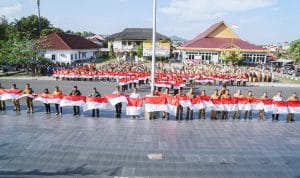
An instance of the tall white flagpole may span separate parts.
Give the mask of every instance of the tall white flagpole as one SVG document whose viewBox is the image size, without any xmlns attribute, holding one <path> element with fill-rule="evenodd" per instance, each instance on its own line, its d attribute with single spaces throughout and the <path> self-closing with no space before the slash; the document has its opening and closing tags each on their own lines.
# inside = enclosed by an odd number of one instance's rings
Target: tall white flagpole
<svg viewBox="0 0 300 178">
<path fill-rule="evenodd" d="M 153 18 L 152 35 L 152 61 L 151 78 L 151 93 L 154 92 L 154 88 L 155 80 L 154 82 L 155 76 L 155 53 L 156 49 L 155 51 L 156 35 L 156 0 L 153 0 Z"/>
</svg>

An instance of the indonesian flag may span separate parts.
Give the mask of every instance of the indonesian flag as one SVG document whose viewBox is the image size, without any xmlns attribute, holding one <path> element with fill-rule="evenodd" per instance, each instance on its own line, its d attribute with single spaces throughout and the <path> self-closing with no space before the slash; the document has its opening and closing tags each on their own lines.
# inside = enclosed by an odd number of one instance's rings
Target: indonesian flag
<svg viewBox="0 0 300 178">
<path fill-rule="evenodd" d="M 48 103 L 48 94 L 39 94 L 32 100 L 34 101 L 38 101 L 44 103 Z"/>
<path fill-rule="evenodd" d="M 0 92 L 0 100 L 6 100 L 15 99 L 22 94 L 22 90 L 20 89 L 2 89 Z"/>
<path fill-rule="evenodd" d="M 273 100 L 271 99 L 262 99 L 262 101 L 264 105 L 264 111 L 267 112 L 273 112 L 274 108 L 273 104 Z"/>
<path fill-rule="evenodd" d="M 178 101 L 178 98 L 170 96 L 168 96 L 167 98 L 166 96 L 167 102 L 167 112 L 172 115 L 175 116 L 176 116 L 178 105 L 179 107 L 180 101 L 179 99 Z"/>
<path fill-rule="evenodd" d="M 197 98 L 194 98 L 191 100 L 192 106 L 193 107 L 190 109 L 194 110 L 198 110 L 206 108 L 205 107 L 203 102 L 202 102 L 200 97 L 195 97 Z"/>
<path fill-rule="evenodd" d="M 262 99 L 255 98 L 253 99 L 251 99 L 250 102 L 252 110 L 257 110 L 255 111 L 262 110 L 264 109 L 264 105 L 262 101 L 260 100 Z"/>
<path fill-rule="evenodd" d="M 252 107 L 250 102 L 249 99 L 245 98 L 237 98 L 238 102 L 238 110 L 244 111 L 248 111 L 251 110 Z"/>
<path fill-rule="evenodd" d="M 61 107 L 79 106 L 85 108 L 86 104 L 85 101 L 86 97 L 84 96 L 64 96 L 61 101 L 60 104 Z"/>
<path fill-rule="evenodd" d="M 214 105 L 210 99 L 210 97 L 208 96 L 199 96 L 201 100 L 201 104 L 202 102 L 205 109 L 210 110 L 212 109 Z"/>
<path fill-rule="evenodd" d="M 284 114 L 289 113 L 287 105 L 287 102 L 285 101 L 273 101 L 274 106 L 274 110 L 273 113 L 280 114 Z"/>
<path fill-rule="evenodd" d="M 128 99 L 126 110 L 126 115 L 138 116 L 139 115 L 142 113 L 142 109 L 143 99 L 139 98 L 128 98 L 127 101 Z"/>
<path fill-rule="evenodd" d="M 49 94 L 47 95 L 48 99 L 47 97 L 48 103 L 53 104 L 60 104 L 61 100 L 63 99 L 64 95 L 60 94 L 59 95 L 57 94 Z"/>
<path fill-rule="evenodd" d="M 213 108 L 213 110 L 218 111 L 224 111 L 224 109 L 221 99 L 213 99 L 211 100 L 214 105 Z"/>
<path fill-rule="evenodd" d="M 176 96 L 176 97 L 179 101 L 179 104 L 184 108 L 193 106 L 192 105 L 190 98 L 187 96 Z"/>
<path fill-rule="evenodd" d="M 23 94 L 18 96 L 14 99 L 20 100 L 19 99 L 26 97 L 33 98 L 34 98 L 38 95 L 34 94 Z"/>
<path fill-rule="evenodd" d="M 119 103 L 123 103 L 127 104 L 127 95 L 123 94 L 109 94 L 105 95 L 105 99 L 106 97 L 107 99 L 112 106 L 114 106 Z"/>
<path fill-rule="evenodd" d="M 222 101 L 224 111 L 230 111 L 228 112 L 233 111 L 237 111 L 238 109 L 238 104 L 237 99 L 226 98 L 222 98 L 224 99 L 221 99 L 221 103 Z"/>
<path fill-rule="evenodd" d="M 85 112 L 86 110 L 99 109 L 106 109 L 108 101 L 107 98 L 101 97 L 86 97 L 86 107 L 84 108 Z"/>
<path fill-rule="evenodd" d="M 145 110 L 146 112 L 163 111 L 167 111 L 166 99 L 165 97 L 153 96 L 146 96 L 145 99 Z"/>
<path fill-rule="evenodd" d="M 287 103 L 289 111 L 289 113 L 300 113 L 300 101 L 288 101 Z"/>
</svg>

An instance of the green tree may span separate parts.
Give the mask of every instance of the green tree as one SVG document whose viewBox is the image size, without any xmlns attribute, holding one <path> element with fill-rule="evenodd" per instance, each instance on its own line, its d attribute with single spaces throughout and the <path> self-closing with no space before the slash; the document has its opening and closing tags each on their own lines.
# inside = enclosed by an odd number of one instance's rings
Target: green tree
<svg viewBox="0 0 300 178">
<path fill-rule="evenodd" d="M 142 43 L 138 46 L 137 51 L 137 55 L 138 57 L 142 57 L 143 55 L 143 44 Z"/>
<path fill-rule="evenodd" d="M 19 38 L 26 39 L 35 39 L 39 38 L 39 20 L 37 15 L 29 15 L 31 16 L 23 17 L 18 20 L 16 19 L 12 24 L 14 27 L 15 32 L 17 33 Z M 52 29 L 53 27 L 50 22 L 49 20 L 44 17 L 41 17 L 41 28 L 42 30 L 47 29 Z"/>
<path fill-rule="evenodd" d="M 7 30 L 9 26 L 8 20 L 7 20 L 5 16 L 1 16 L 0 19 L 0 40 L 5 40 L 7 37 Z"/>
<path fill-rule="evenodd" d="M 231 62 L 233 64 L 241 64 L 243 57 L 242 59 L 242 55 L 240 51 L 234 50 L 235 51 L 231 50 L 233 51 L 222 51 L 220 56 L 224 63 L 228 63 Z"/>
<path fill-rule="evenodd" d="M 109 51 L 109 56 L 110 58 L 114 58 L 115 56 L 113 45 L 112 41 L 110 44 Z"/>
<path fill-rule="evenodd" d="M 62 29 L 53 27 L 54 28 L 42 29 L 41 36 L 46 36 L 51 33 L 58 32 L 59 33 L 63 33 L 63 30 Z"/>
<path fill-rule="evenodd" d="M 290 57 L 294 60 L 295 60 L 296 63 L 300 63 L 300 39 L 297 40 L 292 42 L 288 52 L 289 52 Z"/>
</svg>

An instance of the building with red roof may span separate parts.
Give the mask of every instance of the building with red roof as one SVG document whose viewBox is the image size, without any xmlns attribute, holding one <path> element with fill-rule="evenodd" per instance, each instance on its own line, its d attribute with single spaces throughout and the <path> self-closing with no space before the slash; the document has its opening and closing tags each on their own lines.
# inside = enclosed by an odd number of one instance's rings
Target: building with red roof
<svg viewBox="0 0 300 178">
<path fill-rule="evenodd" d="M 188 60 L 198 60 L 205 63 L 218 63 L 222 61 L 221 57 L 221 52 L 226 51 L 239 51 L 242 55 L 245 63 L 265 63 L 267 56 L 267 50 L 261 47 L 255 45 L 243 40 L 223 21 L 222 21 L 215 24 L 210 27 L 205 31 L 197 36 L 192 40 L 185 43 L 176 49 L 180 50 L 179 59 L 183 61 Z"/>
<path fill-rule="evenodd" d="M 72 34 L 58 33 L 52 33 L 44 37 L 40 38 L 37 43 L 37 47 L 41 55 L 50 60 L 53 62 L 67 63 L 71 63 L 79 60 L 83 61 L 96 58 L 96 57 L 99 52 L 101 47 L 98 45 L 94 43 L 89 40 L 77 35 Z"/>
</svg>

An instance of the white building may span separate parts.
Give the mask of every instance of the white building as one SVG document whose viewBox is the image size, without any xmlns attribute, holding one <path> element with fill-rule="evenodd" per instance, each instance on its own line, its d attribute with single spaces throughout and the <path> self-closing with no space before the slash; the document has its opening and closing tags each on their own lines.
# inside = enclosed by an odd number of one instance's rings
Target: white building
<svg viewBox="0 0 300 178">
<path fill-rule="evenodd" d="M 52 33 L 43 38 L 41 38 L 38 42 L 38 48 L 40 52 L 40 55 L 52 61 L 52 62 L 67 63 L 71 63 L 79 60 L 83 61 L 91 59 L 95 59 L 100 50 L 100 46 L 86 39 L 76 35 L 71 34 L 57 33 Z"/>
</svg>

